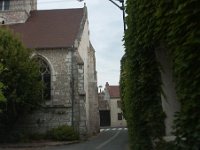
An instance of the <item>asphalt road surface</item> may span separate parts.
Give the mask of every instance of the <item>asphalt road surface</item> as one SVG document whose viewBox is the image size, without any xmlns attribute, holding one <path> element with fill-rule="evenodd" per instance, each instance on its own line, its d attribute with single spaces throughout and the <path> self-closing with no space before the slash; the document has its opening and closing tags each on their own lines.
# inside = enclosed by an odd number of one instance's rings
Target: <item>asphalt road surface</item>
<svg viewBox="0 0 200 150">
<path fill-rule="evenodd" d="M 54 147 L 50 147 L 42 148 L 40 149 L 47 150 L 129 150 L 128 145 L 128 137 L 127 128 L 104 128 L 103 130 L 102 128 L 100 134 L 94 137 L 87 141 L 76 144 L 59 146 Z"/>
<path fill-rule="evenodd" d="M 40 147 L 24 148 L 19 148 L 21 147 L 15 148 L 7 148 L 4 150 L 129 150 L 128 143 L 128 133 L 127 128 L 103 128 L 105 129 L 101 129 L 99 134 L 98 135 L 93 137 L 86 141 L 83 141 L 79 143 L 69 145 L 51 146 Z M 0 149 L 1 150 L 1 147 Z"/>
</svg>

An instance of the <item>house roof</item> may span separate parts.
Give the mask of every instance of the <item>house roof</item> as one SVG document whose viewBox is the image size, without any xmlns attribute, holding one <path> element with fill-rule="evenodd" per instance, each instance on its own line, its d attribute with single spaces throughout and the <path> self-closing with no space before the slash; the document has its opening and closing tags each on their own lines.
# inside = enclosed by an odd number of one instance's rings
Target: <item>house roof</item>
<svg viewBox="0 0 200 150">
<path fill-rule="evenodd" d="M 48 10 L 37 10 L 31 11 L 30 16 L 25 23 L 14 24 L 8 26 L 16 33 L 18 33 L 24 44 L 29 48 L 58 48 L 71 47 L 73 44 L 79 32 L 81 24 L 84 14 L 84 8 L 80 8 L 76 9 L 70 9 Z"/>
<path fill-rule="evenodd" d="M 120 90 L 119 86 L 110 86 L 108 87 L 110 98 L 119 98 L 120 96 Z"/>
</svg>

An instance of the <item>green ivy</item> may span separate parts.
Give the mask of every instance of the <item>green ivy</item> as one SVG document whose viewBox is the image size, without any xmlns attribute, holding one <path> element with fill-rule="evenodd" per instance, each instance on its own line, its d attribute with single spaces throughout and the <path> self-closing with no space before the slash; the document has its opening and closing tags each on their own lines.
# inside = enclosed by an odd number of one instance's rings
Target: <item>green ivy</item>
<svg viewBox="0 0 200 150">
<path fill-rule="evenodd" d="M 4 87 L 4 86 L 2 82 L 0 82 L 0 102 L 5 102 L 5 100 L 6 100 L 4 95 L 2 91 Z M 3 70 L 3 66 L 0 62 L 0 74 Z M 0 114 L 2 112 L 1 108 L 0 110 Z"/>
<path fill-rule="evenodd" d="M 157 0 L 153 1 L 145 0 L 127 0 L 126 10 L 127 14 L 126 20 L 128 29 L 126 30 L 124 39 L 125 43 L 125 55 L 121 62 L 121 77 L 120 81 L 121 91 L 121 95 L 123 102 L 123 107 L 128 124 L 130 137 L 131 149 L 136 150 L 148 150 L 153 149 L 153 142 L 156 139 L 160 139 L 164 134 L 164 120 L 165 116 L 162 110 L 161 103 L 161 78 L 159 69 L 159 65 L 156 60 L 155 51 L 160 45 L 164 46 L 168 51 L 172 60 L 174 80 L 176 84 L 176 90 L 178 99 L 181 105 L 181 109 L 179 113 L 177 113 L 175 122 L 174 133 L 176 136 L 176 149 L 185 150 L 197 150 L 200 146 L 200 84 L 200 52 L 199 48 L 200 42 L 200 32 L 199 28 L 200 24 L 199 19 L 200 13 L 199 9 L 200 1 L 196 0 L 169 0 L 165 1 Z"/>
</svg>

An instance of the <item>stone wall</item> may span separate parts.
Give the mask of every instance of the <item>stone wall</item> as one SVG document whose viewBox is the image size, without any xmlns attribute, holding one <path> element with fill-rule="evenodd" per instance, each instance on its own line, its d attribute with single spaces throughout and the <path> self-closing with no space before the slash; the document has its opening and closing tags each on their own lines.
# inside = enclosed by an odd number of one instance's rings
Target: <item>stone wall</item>
<svg viewBox="0 0 200 150">
<path fill-rule="evenodd" d="M 49 64 L 51 71 L 51 100 L 47 101 L 46 100 L 46 105 L 49 106 L 58 106 L 71 107 L 72 105 L 72 99 L 71 101 L 72 95 L 72 90 L 71 86 L 72 78 L 72 62 L 73 52 L 72 50 L 62 49 L 44 49 L 40 50 L 37 50 L 35 53 L 36 57 L 38 56 L 43 58 Z"/>
<path fill-rule="evenodd" d="M 41 108 L 33 113 L 32 113 L 20 118 L 18 125 L 15 128 L 25 132 L 36 133 L 44 133 L 48 130 L 52 128 L 57 127 L 60 125 L 67 125 L 71 126 L 72 124 L 71 120 L 72 116 L 72 111 L 70 107 L 43 107 L 45 108 Z"/>
<path fill-rule="evenodd" d="M 96 133 L 99 132 L 99 122 L 98 103 L 98 97 L 97 84 L 96 69 L 96 65 L 95 52 L 90 42 L 89 37 L 89 23 L 87 19 L 87 11 L 85 6 L 85 14 L 80 27 L 80 32 L 74 44 L 75 46 L 78 50 L 78 52 L 84 63 L 84 88 L 86 96 L 85 97 L 86 120 L 87 120 L 86 125 L 87 123 L 88 134 L 91 135 Z"/>
<path fill-rule="evenodd" d="M 37 0 L 11 0 L 10 3 L 9 10 L 0 11 L 0 15 L 1 25 L 2 23 L 6 24 L 23 23 L 28 19 L 30 11 L 32 10 L 36 10 L 37 8 Z"/>
<path fill-rule="evenodd" d="M 85 103 L 84 80 L 84 72 L 83 63 L 80 63 L 77 58 L 80 57 L 75 49 L 71 48 L 67 49 L 39 49 L 35 51 L 32 57 L 37 57 L 44 60 L 49 65 L 51 72 L 51 100 L 46 100 L 42 107 L 38 110 L 20 119 L 17 128 L 24 130 L 38 132 L 44 132 L 54 127 L 61 125 L 66 125 L 73 126 L 81 135 L 85 135 L 87 131 L 86 124 L 86 114 Z"/>
<path fill-rule="evenodd" d="M 8 11 L 13 11 L 20 10 L 24 10 L 28 13 L 32 10 L 36 10 L 37 8 L 37 0 L 10 0 L 9 10 L 5 10 Z"/>
<path fill-rule="evenodd" d="M 74 89 L 72 93 L 73 93 L 73 98 L 72 96 L 73 102 L 73 108 L 72 106 L 73 112 L 73 125 L 78 131 L 81 135 L 81 136 L 85 136 L 87 132 L 86 121 L 86 117 L 85 100 L 84 82 L 84 64 L 77 50 L 75 48 L 73 52 L 74 55 L 72 60 L 73 64 L 73 73 L 72 78 L 73 82 L 72 83 L 71 88 Z"/>
<path fill-rule="evenodd" d="M 41 108 L 21 118 L 20 119 L 17 125 L 17 129 L 29 131 L 34 132 L 44 132 L 52 128 L 56 127 L 60 125 L 70 125 L 68 126 L 74 125 L 74 120 L 75 110 L 73 113 L 74 108 L 73 101 L 78 101 L 78 99 L 75 95 L 73 98 L 73 96 L 76 90 L 72 88 L 72 81 L 73 83 L 72 74 L 74 73 L 73 68 L 73 53 L 74 53 L 72 49 L 39 49 L 34 52 L 34 53 L 32 57 L 36 57 L 42 59 L 49 65 L 51 72 L 51 99 L 45 101 Z"/>
<path fill-rule="evenodd" d="M 1 20 L 1 24 L 10 24 L 19 23 L 23 23 L 27 20 L 28 16 L 26 12 L 22 10 L 20 10 L 16 11 L 2 12 L 0 12 L 0 18 L 2 18 Z"/>
<path fill-rule="evenodd" d="M 98 107 L 99 109 L 98 98 L 98 93 L 97 82 L 96 65 L 95 51 L 93 47 L 90 42 L 90 47 L 88 51 L 88 87 L 89 85 L 88 90 L 89 105 L 90 121 L 90 134 L 95 134 L 99 132 L 100 125 L 100 121 Z"/>
</svg>

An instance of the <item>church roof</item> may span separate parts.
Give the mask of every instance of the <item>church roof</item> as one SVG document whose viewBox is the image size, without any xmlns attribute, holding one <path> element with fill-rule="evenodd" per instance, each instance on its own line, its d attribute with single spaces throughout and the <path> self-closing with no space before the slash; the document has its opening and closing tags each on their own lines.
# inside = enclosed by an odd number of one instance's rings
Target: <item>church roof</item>
<svg viewBox="0 0 200 150">
<path fill-rule="evenodd" d="M 58 48 L 71 47 L 74 43 L 75 40 L 78 35 L 83 17 L 84 17 L 84 8 L 79 8 L 77 9 L 70 9 L 48 10 L 37 10 L 31 11 L 30 16 L 25 23 L 14 24 L 9 26 L 15 33 L 19 34 L 20 38 L 21 38 L 23 43 L 29 48 Z"/>
</svg>

